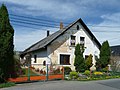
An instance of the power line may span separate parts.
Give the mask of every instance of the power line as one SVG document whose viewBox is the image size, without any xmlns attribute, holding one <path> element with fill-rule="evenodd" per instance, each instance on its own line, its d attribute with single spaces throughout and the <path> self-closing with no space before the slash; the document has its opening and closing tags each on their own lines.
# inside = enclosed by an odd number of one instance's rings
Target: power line
<svg viewBox="0 0 120 90">
<path fill-rule="evenodd" d="M 20 15 L 10 14 L 11 18 L 19 19 L 17 18 L 15 17 L 19 17 L 20 20 L 21 18 L 24 19 L 22 18 L 27 19 L 29 19 L 34 22 L 37 22 L 38 21 L 42 23 L 44 22 L 47 23 L 52 23 L 57 24 L 61 23 L 56 21 L 44 19 L 31 17 L 25 16 Z M 98 26 L 100 25 L 95 25 L 87 24 L 87 26 L 96 27 L 101 27 L 114 28 L 120 28 L 120 26 L 112 26 L 102 25 Z M 69 24 L 71 23 L 65 22 L 63 23 L 65 24 Z M 29 20 L 27 20 L 27 21 L 28 21 Z"/>
<path fill-rule="evenodd" d="M 47 29 L 35 28 L 30 26 L 18 24 L 16 23 L 12 23 L 13 25 L 20 26 L 28 28 L 35 29 L 43 31 L 49 31 L 47 30 L 52 31 L 54 30 L 51 30 Z"/>
<path fill-rule="evenodd" d="M 12 24 L 18 26 L 20 26 L 33 29 L 39 29 L 41 28 L 37 28 L 29 26 L 16 23 L 13 22 Z"/>
<path fill-rule="evenodd" d="M 112 31 L 104 30 L 106 31 L 100 30 L 102 31 L 98 30 L 94 31 L 96 30 L 92 31 L 91 29 L 91 32 L 102 32 L 111 33 L 116 32 L 114 33 L 120 32 L 120 31 Z M 70 28 L 73 30 L 78 30 L 75 28 Z"/>
<path fill-rule="evenodd" d="M 27 25 L 37 26 L 38 27 L 42 26 L 42 27 L 52 27 L 52 28 L 59 28 L 58 26 L 55 26 L 56 25 L 50 24 L 50 22 L 46 22 L 46 21 L 38 21 L 38 19 L 37 20 L 36 19 L 35 20 L 33 19 L 33 20 L 30 20 L 31 18 L 29 17 L 30 19 L 28 19 L 23 16 L 22 17 L 24 17 L 24 18 L 19 18 L 17 17 L 17 18 L 16 17 L 13 17 L 11 19 L 12 22 L 14 22 L 14 25 L 15 25 L 15 23 L 19 23 L 19 26 L 28 27 L 29 28 L 30 27 L 30 28 L 34 28 L 30 26 L 27 26 L 22 24 L 27 24 Z M 92 32 L 107 32 L 107 33 L 110 32 L 111 33 L 111 32 L 115 32 L 116 33 L 116 32 L 120 32 L 120 31 L 106 31 L 106 30 L 105 31 L 92 31 Z M 108 26 L 96 26 L 96 27 L 108 27 Z M 91 25 L 90 26 L 95 27 L 95 26 Z M 18 15 L 15 15 L 15 16 L 18 16 Z M 110 26 L 110 27 L 113 27 L 113 26 Z M 21 23 L 22 25 L 20 25 Z M 38 28 L 36 28 L 37 30 Z M 21 17 L 21 16 L 20 17 Z M 43 19 L 42 19 L 43 20 Z M 35 28 L 34 29 L 35 29 Z M 76 28 L 75 28 L 76 29 Z"/>
<path fill-rule="evenodd" d="M 60 27 L 48 25 L 42 24 L 37 24 L 30 22 L 21 21 L 17 20 L 9 20 L 12 22 L 18 23 L 31 25 L 33 26 L 37 26 L 50 27 L 54 28 L 58 28 Z"/>
<path fill-rule="evenodd" d="M 118 36 L 117 38 L 112 38 L 107 40 L 113 40 L 120 39 Z"/>
<path fill-rule="evenodd" d="M 31 17 L 19 15 L 11 14 L 9 15 L 16 17 L 25 18 L 33 20 L 39 20 L 48 22 L 52 23 L 50 22 L 55 23 L 56 23 L 60 24 L 61 23 L 56 21 L 44 19 Z M 68 23 L 63 23 L 66 24 L 70 24 Z M 11 18 L 12 18 L 12 17 L 11 16 Z"/>
<path fill-rule="evenodd" d="M 10 20 L 17 20 L 22 21 L 20 20 L 28 22 L 40 23 L 50 25 L 54 25 L 58 26 L 58 24 L 50 23 L 51 22 L 46 22 L 40 21 L 32 20 L 21 18 L 12 17 Z"/>
<path fill-rule="evenodd" d="M 19 26 L 21 26 L 34 29 L 39 29 L 41 28 L 32 27 L 29 25 L 34 25 L 38 27 L 40 26 L 49 27 L 56 28 L 60 28 L 58 27 L 50 26 L 42 24 L 44 25 L 41 24 L 38 24 L 30 23 L 22 21 L 18 21 L 10 20 L 14 22 L 13 24 Z M 106 33 L 104 32 L 109 33 L 113 33 L 120 32 L 120 31 L 91 31 L 94 32 L 103 32 Z M 76 28 L 72 28 L 72 30 L 76 30 Z M 23 26 L 23 24 L 24 24 L 24 25 Z M 28 25 L 30 26 L 27 26 Z"/>
<path fill-rule="evenodd" d="M 117 33 L 115 32 L 120 32 L 120 31 L 91 31 L 94 32 L 106 32 L 109 33 L 107 32 L 113 33 L 113 32 Z"/>
<path fill-rule="evenodd" d="M 102 27 L 113 28 L 120 28 L 120 26 L 111 26 L 103 25 L 105 26 L 99 25 L 101 26 L 97 25 L 94 25 L 88 24 L 88 26 L 95 27 Z"/>
</svg>

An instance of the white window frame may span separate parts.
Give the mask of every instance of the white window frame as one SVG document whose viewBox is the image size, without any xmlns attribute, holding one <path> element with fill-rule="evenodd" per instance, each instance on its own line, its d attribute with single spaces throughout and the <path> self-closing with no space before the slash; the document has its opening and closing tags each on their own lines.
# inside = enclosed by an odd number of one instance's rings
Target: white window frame
<svg viewBox="0 0 120 90">
<path fill-rule="evenodd" d="M 58 53 L 58 63 L 60 66 L 60 54 L 65 55 L 70 55 L 70 62 L 69 60 L 70 64 L 71 65 L 62 65 L 65 66 L 71 66 L 72 64 L 71 57 L 71 53 Z"/>
<path fill-rule="evenodd" d="M 69 46 L 75 46 L 76 45 L 76 41 L 77 37 L 74 35 L 70 35 L 69 44 Z M 71 45 L 71 36 L 75 36 L 75 45 Z"/>
</svg>

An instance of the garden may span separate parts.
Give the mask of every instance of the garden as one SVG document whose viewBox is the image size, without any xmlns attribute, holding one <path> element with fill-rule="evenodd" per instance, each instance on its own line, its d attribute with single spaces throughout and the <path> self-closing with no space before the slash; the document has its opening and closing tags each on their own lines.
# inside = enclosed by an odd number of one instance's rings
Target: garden
<svg viewBox="0 0 120 90">
<path fill-rule="evenodd" d="M 72 80 L 85 81 L 98 80 L 112 79 L 115 78 L 120 78 L 120 72 L 114 72 L 110 71 L 112 72 L 100 71 L 93 71 L 85 70 L 85 72 L 78 72 L 74 71 L 68 72 L 70 71 L 64 71 L 68 73 L 70 73 L 65 75 L 65 80 Z"/>
<path fill-rule="evenodd" d="M 96 64 L 93 64 L 93 57 L 91 53 L 86 59 L 83 56 L 84 50 L 85 50 L 84 46 L 83 46 L 79 44 L 76 45 L 75 50 L 75 59 L 74 61 L 75 71 L 73 71 L 68 67 L 64 67 L 65 73 L 65 79 L 68 80 L 80 80 L 84 81 L 95 80 L 100 80 L 109 79 L 116 78 L 120 78 L 120 71 L 119 73 L 120 67 L 119 60 L 115 58 L 111 57 L 111 52 L 108 41 L 107 41 L 103 42 L 103 43 L 100 49 L 99 59 L 98 56 L 96 56 L 94 57 L 96 61 Z"/>
</svg>

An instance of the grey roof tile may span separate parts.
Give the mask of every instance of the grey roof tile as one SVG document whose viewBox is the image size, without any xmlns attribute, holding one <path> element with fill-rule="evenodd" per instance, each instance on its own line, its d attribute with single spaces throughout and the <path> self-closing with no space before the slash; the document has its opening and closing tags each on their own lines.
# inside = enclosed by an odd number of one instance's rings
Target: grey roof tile
<svg viewBox="0 0 120 90">
<path fill-rule="evenodd" d="M 74 22 L 70 24 L 64 28 L 62 29 L 64 30 L 60 30 L 56 32 L 41 40 L 31 46 L 24 51 L 23 50 L 23 54 L 34 51 L 38 50 L 42 48 L 44 48 L 48 45 L 58 37 L 71 27 L 76 23 L 79 21 L 88 32 L 91 36 L 92 37 L 93 37 L 95 41 L 98 45 L 100 48 L 101 46 L 101 44 L 99 42 L 92 33 L 87 27 L 82 20 L 83 19 L 79 19 Z"/>
</svg>

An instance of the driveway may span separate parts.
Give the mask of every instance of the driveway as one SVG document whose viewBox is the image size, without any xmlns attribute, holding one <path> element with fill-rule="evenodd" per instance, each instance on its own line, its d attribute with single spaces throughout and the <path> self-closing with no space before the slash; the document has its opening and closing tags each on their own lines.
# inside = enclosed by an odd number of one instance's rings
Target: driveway
<svg viewBox="0 0 120 90">
<path fill-rule="evenodd" d="M 0 89 L 1 90 L 120 90 L 120 79 L 110 79 L 112 80 L 108 80 L 94 81 L 62 81 L 64 80 L 59 81 L 55 81 L 41 82 L 30 83 L 24 84 L 18 84 L 15 86 L 7 88 Z"/>
</svg>

